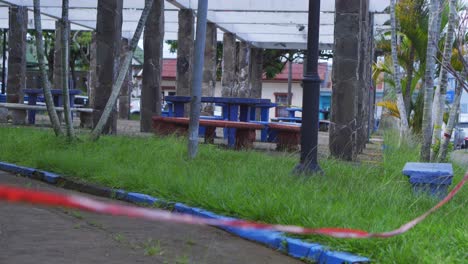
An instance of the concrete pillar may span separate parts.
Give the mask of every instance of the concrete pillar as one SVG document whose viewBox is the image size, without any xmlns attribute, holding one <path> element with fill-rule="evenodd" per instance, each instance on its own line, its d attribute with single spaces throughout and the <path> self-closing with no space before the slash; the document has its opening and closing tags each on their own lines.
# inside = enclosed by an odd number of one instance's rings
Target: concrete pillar
<svg viewBox="0 0 468 264">
<path fill-rule="evenodd" d="M 120 62 L 120 53 L 122 22 L 122 18 L 123 0 L 98 0 L 96 35 L 96 59 L 97 85 L 95 93 L 93 120 L 94 126 L 98 123 L 112 90 L 112 86 L 117 76 Z M 103 134 L 115 134 L 117 127 L 117 111 L 115 108 L 103 130 Z"/>
<path fill-rule="evenodd" d="M 176 86 L 176 91 L 177 95 L 184 96 L 191 96 L 191 85 L 193 61 L 194 45 L 194 13 L 192 9 L 179 9 L 179 23 L 178 40 L 177 61 Z"/>
<path fill-rule="evenodd" d="M 214 96 L 217 78 L 217 29 L 215 23 L 208 22 L 206 30 L 206 39 L 204 55 L 205 56 L 204 61 L 203 73 L 202 86 L 202 96 Z M 202 104 L 202 109 L 203 115 L 212 115 L 214 111 L 213 104 L 207 104 Z"/>
<path fill-rule="evenodd" d="M 238 92 L 237 97 L 249 98 L 251 95 L 250 78 L 250 74 L 251 66 L 250 68 L 251 61 L 250 63 L 251 57 L 251 48 L 249 44 L 243 41 L 239 43 L 238 64 L 238 68 L 237 72 L 238 78 Z"/>
<path fill-rule="evenodd" d="M 119 97 L 118 111 L 118 115 L 120 119 L 129 119 L 130 109 L 130 94 L 132 90 L 133 85 L 132 78 L 132 67 L 129 67 L 129 69 L 122 85 Z M 120 65 L 122 65 L 124 61 L 126 52 L 129 48 L 130 41 L 126 38 L 122 38 L 121 47 Z"/>
<path fill-rule="evenodd" d="M 237 58 L 236 51 L 236 41 L 235 34 L 231 33 L 224 33 L 223 40 L 223 49 L 222 72 L 222 97 L 237 97 L 236 85 L 237 87 L 236 66 L 236 62 Z"/>
<path fill-rule="evenodd" d="M 251 90 L 251 98 L 261 98 L 262 94 L 262 90 L 263 68 L 263 49 L 257 48 L 252 48 L 250 53 L 251 57 L 251 74 L 250 78 Z"/>
<path fill-rule="evenodd" d="M 332 78 L 333 88 L 331 110 L 331 123 L 329 131 L 330 137 L 329 144 L 330 152 L 333 157 L 349 160 L 355 160 L 357 155 L 356 136 L 357 123 L 356 116 L 358 113 L 357 101 L 358 97 L 358 91 L 361 84 L 359 74 L 360 39 L 361 11 L 361 0 L 335 0 L 335 9 L 334 54 Z"/>
<path fill-rule="evenodd" d="M 144 53 L 143 74 L 142 89 L 141 93 L 140 126 L 141 132 L 152 132 L 152 116 L 154 115 L 161 116 L 161 102 L 162 82 L 163 48 L 165 31 L 164 30 L 164 0 L 155 0 L 150 13 L 146 22 L 144 33 Z"/>
<path fill-rule="evenodd" d="M 22 89 L 26 89 L 26 40 L 28 17 L 28 12 L 26 7 L 10 6 L 9 11 L 9 30 L 8 47 L 9 51 L 8 64 L 7 95 L 7 103 L 23 103 L 24 97 Z M 25 124 L 26 115 L 26 111 L 22 110 L 11 110 L 10 112 L 13 124 Z"/>
</svg>

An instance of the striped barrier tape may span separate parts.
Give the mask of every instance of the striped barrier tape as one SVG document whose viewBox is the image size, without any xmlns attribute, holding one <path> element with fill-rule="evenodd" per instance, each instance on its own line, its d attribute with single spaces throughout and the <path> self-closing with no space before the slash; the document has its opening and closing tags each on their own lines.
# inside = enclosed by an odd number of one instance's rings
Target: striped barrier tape
<svg viewBox="0 0 468 264">
<path fill-rule="evenodd" d="M 371 238 L 375 237 L 386 238 L 405 233 L 452 199 L 459 191 L 468 180 L 468 171 L 461 182 L 442 200 L 436 205 L 425 213 L 411 221 L 392 231 L 380 233 L 371 233 L 361 230 L 345 228 L 307 228 L 298 226 L 269 224 L 240 220 L 209 219 L 185 214 L 174 213 L 158 209 L 152 209 L 118 204 L 114 203 L 102 202 L 82 196 L 76 195 L 67 195 L 33 190 L 25 188 L 14 187 L 6 185 L 0 185 L 0 200 L 4 200 L 15 203 L 27 203 L 47 206 L 64 207 L 117 216 L 124 216 L 149 220 L 160 221 L 198 225 L 208 225 L 240 228 L 265 229 L 296 234 L 315 234 L 339 238 Z"/>
</svg>

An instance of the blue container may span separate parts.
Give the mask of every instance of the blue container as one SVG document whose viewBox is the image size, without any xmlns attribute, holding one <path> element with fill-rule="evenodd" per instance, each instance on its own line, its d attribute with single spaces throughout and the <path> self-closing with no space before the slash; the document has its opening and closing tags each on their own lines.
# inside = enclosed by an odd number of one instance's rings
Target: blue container
<svg viewBox="0 0 468 264">
<path fill-rule="evenodd" d="M 447 195 L 448 186 L 452 183 L 453 177 L 453 169 L 451 163 L 420 163 L 408 162 L 403 169 L 403 174 L 409 177 L 409 181 L 415 194 L 419 195 L 422 194 L 427 194 L 437 198 L 441 199 Z"/>
<path fill-rule="evenodd" d="M 430 184 L 414 183 L 416 184 L 412 184 L 413 193 L 417 195 L 425 195 L 427 194 L 431 196 L 439 199 L 443 199 L 447 194 L 449 185 L 441 184 Z"/>
</svg>

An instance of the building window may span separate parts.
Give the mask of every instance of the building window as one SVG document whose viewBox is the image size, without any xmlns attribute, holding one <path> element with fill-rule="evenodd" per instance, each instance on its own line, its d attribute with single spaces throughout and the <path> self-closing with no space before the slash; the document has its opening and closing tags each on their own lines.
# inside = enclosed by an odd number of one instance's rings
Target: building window
<svg viewBox="0 0 468 264">
<path fill-rule="evenodd" d="M 275 109 L 275 116 L 278 117 L 288 117 L 288 111 L 286 110 L 288 102 L 287 100 L 288 98 L 288 94 L 286 93 L 274 93 L 275 98 L 275 102 L 277 105 L 277 107 Z"/>
</svg>

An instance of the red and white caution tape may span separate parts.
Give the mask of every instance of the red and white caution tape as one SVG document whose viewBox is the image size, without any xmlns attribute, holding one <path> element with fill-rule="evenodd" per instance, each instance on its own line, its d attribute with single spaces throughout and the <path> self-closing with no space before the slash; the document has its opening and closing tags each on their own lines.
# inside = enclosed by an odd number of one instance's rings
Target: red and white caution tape
<svg viewBox="0 0 468 264">
<path fill-rule="evenodd" d="M 23 188 L 13 187 L 5 185 L 0 185 L 0 200 L 4 200 L 16 203 L 27 203 L 50 206 L 63 207 L 84 210 L 97 213 L 119 216 L 124 216 L 143 219 L 179 223 L 198 225 L 205 225 L 222 226 L 242 228 L 265 229 L 297 234 L 316 234 L 340 238 L 367 238 L 378 237 L 385 238 L 395 236 L 406 232 L 415 226 L 453 198 L 464 184 L 468 181 L 468 171 L 461 182 L 441 201 L 435 206 L 425 213 L 411 221 L 392 231 L 380 233 L 371 233 L 361 230 L 342 228 L 309 228 L 287 225 L 276 225 L 240 220 L 230 220 L 210 219 L 184 214 L 173 213 L 158 209 L 153 209 L 102 202 L 82 196 L 74 195 L 66 195 L 48 192 L 39 191 Z"/>
</svg>

